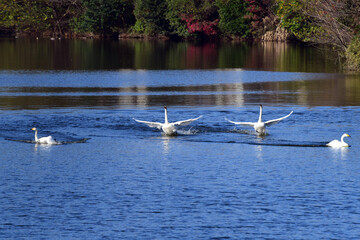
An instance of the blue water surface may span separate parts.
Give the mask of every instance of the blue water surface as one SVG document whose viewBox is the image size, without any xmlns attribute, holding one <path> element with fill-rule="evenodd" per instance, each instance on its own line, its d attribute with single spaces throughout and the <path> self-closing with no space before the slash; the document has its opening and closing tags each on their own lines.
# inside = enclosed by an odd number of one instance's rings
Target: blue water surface
<svg viewBox="0 0 360 240">
<path fill-rule="evenodd" d="M 0 71 L 0 238 L 7 239 L 357 239 L 360 235 L 360 161 L 358 119 L 360 115 L 359 98 L 353 83 L 359 81 L 340 74 L 300 73 L 233 70 L 182 70 L 60 71 Z M 168 105 L 169 121 L 175 121 L 204 116 L 192 124 L 179 128 L 179 136 L 165 137 L 157 130 L 135 122 L 133 118 L 151 121 L 164 121 L 164 104 Z M 227 122 L 225 118 L 235 121 L 258 121 L 259 103 L 264 105 L 264 121 L 281 117 L 295 111 L 290 117 L 268 128 L 268 135 L 261 137 L 256 135 L 252 128 L 237 126 Z M 33 126 L 39 128 L 39 136 L 51 135 L 62 144 L 51 146 L 34 144 Z M 338 138 L 345 132 L 353 136 L 345 140 L 352 146 L 344 149 L 331 149 L 324 144 Z"/>
</svg>

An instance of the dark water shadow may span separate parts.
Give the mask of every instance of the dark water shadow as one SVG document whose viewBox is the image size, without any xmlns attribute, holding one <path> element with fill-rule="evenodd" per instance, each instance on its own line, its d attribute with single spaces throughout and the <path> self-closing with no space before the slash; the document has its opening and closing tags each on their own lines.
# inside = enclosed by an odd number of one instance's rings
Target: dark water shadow
<svg viewBox="0 0 360 240">
<path fill-rule="evenodd" d="M 252 145 L 265 146 L 273 146 L 294 147 L 329 147 L 325 144 L 327 144 L 327 142 L 312 142 L 292 141 L 282 140 L 271 142 L 260 142 L 242 141 L 238 141 L 232 140 L 228 141 L 224 140 L 197 140 L 189 139 L 185 141 L 188 141 L 193 142 L 214 143 L 221 143 L 242 144 Z"/>
<path fill-rule="evenodd" d="M 287 141 L 289 142 L 278 143 L 280 142 L 274 143 L 258 143 L 252 142 L 254 143 L 249 142 L 246 142 L 246 144 L 252 145 L 269 146 L 279 146 L 296 147 L 329 147 L 325 144 L 327 144 L 327 142 L 291 142 Z"/>
<path fill-rule="evenodd" d="M 256 132 L 253 130 L 237 129 L 233 129 L 229 131 L 232 133 L 243 134 L 256 136 L 257 137 L 263 139 L 267 136 L 269 136 L 269 133 L 265 132 L 267 133 L 260 134 Z"/>
<path fill-rule="evenodd" d="M 299 141 L 283 140 L 269 139 L 270 134 L 266 133 L 265 135 L 259 135 L 255 132 L 251 130 L 245 130 L 233 129 L 229 130 L 225 128 L 200 127 L 195 127 L 188 130 L 182 130 L 178 131 L 178 134 L 169 136 L 159 132 L 159 135 L 155 136 L 146 136 L 156 140 L 162 140 L 181 139 L 182 141 L 204 143 L 221 143 L 242 144 L 264 146 L 302 147 L 328 147 L 326 142 Z M 231 140 L 227 140 L 225 136 L 221 135 L 217 135 L 218 139 L 215 139 L 214 136 L 210 140 L 197 137 L 201 135 L 201 134 L 214 133 L 225 134 L 229 133 L 242 134 L 256 137 L 252 142 L 251 140 L 245 141 Z M 188 138 L 185 136 L 193 136 L 196 138 Z M 150 129 L 144 128 L 148 130 Z"/>
</svg>

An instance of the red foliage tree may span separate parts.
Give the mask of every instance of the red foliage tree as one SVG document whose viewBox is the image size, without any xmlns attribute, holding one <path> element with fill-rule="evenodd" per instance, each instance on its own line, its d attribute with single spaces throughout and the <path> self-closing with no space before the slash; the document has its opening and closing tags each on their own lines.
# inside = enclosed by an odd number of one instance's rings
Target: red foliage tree
<svg viewBox="0 0 360 240">
<path fill-rule="evenodd" d="M 271 0 L 243 0 L 248 3 L 248 7 L 247 8 L 248 14 L 244 16 L 245 19 L 249 19 L 251 22 L 251 27 L 254 31 L 255 30 L 262 26 L 262 19 L 265 17 L 270 15 L 270 12 Z"/>
<path fill-rule="evenodd" d="M 216 19 L 212 21 L 208 20 L 203 20 L 195 19 L 193 15 L 191 14 L 182 14 L 181 19 L 186 22 L 186 25 L 189 33 L 193 34 L 194 33 L 198 33 L 203 34 L 206 36 L 213 36 L 218 34 L 218 27 L 219 19 Z"/>
</svg>

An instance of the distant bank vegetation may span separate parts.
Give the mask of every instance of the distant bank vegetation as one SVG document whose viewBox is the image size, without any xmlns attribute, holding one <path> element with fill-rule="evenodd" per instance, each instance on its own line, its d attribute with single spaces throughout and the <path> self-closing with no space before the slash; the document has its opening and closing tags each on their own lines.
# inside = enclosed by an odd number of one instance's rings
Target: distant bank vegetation
<svg viewBox="0 0 360 240">
<path fill-rule="evenodd" d="M 360 0 L 355 0 L 0 0 L 0 34 L 32 35 L 40 37 L 133 37 L 179 39 L 215 39 L 279 41 L 296 40 L 306 42 L 326 44 L 332 46 L 346 62 L 349 69 L 360 71 Z"/>
</svg>

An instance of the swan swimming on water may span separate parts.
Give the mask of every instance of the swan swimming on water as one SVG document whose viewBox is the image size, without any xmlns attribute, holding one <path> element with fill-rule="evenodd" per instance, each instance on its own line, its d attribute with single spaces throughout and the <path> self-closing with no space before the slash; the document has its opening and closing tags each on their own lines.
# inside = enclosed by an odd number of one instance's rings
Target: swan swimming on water
<svg viewBox="0 0 360 240">
<path fill-rule="evenodd" d="M 330 147 L 337 148 L 345 147 L 349 147 L 350 145 L 345 142 L 344 143 L 344 138 L 347 137 L 352 137 L 349 134 L 345 133 L 344 133 L 341 138 L 341 141 L 337 140 L 333 140 L 327 144 L 326 145 Z"/>
<path fill-rule="evenodd" d="M 57 144 L 57 142 L 55 141 L 56 140 L 51 137 L 53 136 L 49 136 L 40 138 L 39 139 L 37 135 L 38 133 L 37 129 L 35 127 L 31 129 L 34 131 L 35 131 L 35 141 L 36 143 L 45 144 Z"/>
<path fill-rule="evenodd" d="M 259 118 L 257 122 L 236 122 L 229 120 L 226 117 L 225 119 L 231 123 L 238 125 L 248 126 L 252 126 L 258 134 L 262 135 L 265 134 L 266 128 L 267 127 L 277 123 L 282 120 L 290 116 L 293 112 L 292 110 L 288 115 L 277 119 L 269 120 L 265 122 L 262 121 L 262 112 L 263 108 L 261 104 L 260 105 L 260 109 Z"/>
<path fill-rule="evenodd" d="M 197 118 L 179 121 L 171 123 L 169 122 L 168 121 L 167 107 L 166 106 L 164 107 L 165 113 L 165 123 L 155 122 L 144 121 L 133 118 L 136 122 L 143 123 L 149 126 L 150 127 L 157 128 L 163 131 L 164 134 L 169 135 L 174 135 L 177 133 L 176 128 L 178 126 L 184 126 L 188 125 L 194 121 L 195 121 L 202 117 L 202 116 L 197 117 Z"/>
</svg>

